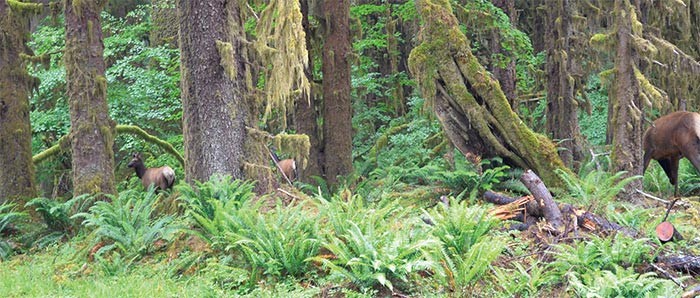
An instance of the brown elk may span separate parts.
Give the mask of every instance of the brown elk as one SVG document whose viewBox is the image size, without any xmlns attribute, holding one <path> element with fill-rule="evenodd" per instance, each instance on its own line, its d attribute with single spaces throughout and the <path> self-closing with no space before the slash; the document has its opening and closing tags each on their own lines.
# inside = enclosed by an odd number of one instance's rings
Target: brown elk
<svg viewBox="0 0 700 298">
<path fill-rule="evenodd" d="M 296 163 L 294 159 L 285 159 L 278 162 L 278 166 L 282 171 L 283 175 L 287 177 L 290 181 L 294 181 L 297 177 L 297 170 Z"/>
<path fill-rule="evenodd" d="M 678 111 L 661 117 L 654 121 L 653 125 L 646 130 L 643 137 L 644 159 L 644 172 L 648 166 L 651 159 L 656 160 L 660 164 L 672 185 L 674 185 L 674 196 L 678 195 L 678 176 L 679 160 L 684 157 L 690 160 L 690 161 L 696 169 L 700 170 L 700 114 L 692 112 Z"/>
<path fill-rule="evenodd" d="M 172 188 L 175 180 L 175 173 L 171 167 L 166 166 L 155 168 L 146 168 L 146 167 L 139 153 L 134 153 L 131 160 L 126 167 L 133 167 L 137 175 L 142 181 L 143 186 L 147 189 L 152 185 L 157 189 L 164 190 Z"/>
</svg>

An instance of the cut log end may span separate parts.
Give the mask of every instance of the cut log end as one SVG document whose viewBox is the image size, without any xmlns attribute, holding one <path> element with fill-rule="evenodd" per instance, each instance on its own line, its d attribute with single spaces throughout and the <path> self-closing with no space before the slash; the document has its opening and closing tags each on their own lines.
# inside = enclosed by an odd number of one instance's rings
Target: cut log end
<svg viewBox="0 0 700 298">
<path fill-rule="evenodd" d="M 665 221 L 657 225 L 655 231 L 658 239 L 663 243 L 675 240 L 683 240 L 680 234 L 670 222 Z"/>
</svg>

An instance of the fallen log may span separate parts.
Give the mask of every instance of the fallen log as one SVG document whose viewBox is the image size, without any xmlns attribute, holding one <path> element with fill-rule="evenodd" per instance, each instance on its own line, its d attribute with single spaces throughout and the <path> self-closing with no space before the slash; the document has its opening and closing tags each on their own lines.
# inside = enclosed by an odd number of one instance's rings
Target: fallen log
<svg viewBox="0 0 700 298">
<path fill-rule="evenodd" d="M 534 198 L 534 200 L 546 221 L 557 231 L 562 232 L 563 227 L 564 225 L 561 212 L 558 206 L 554 201 L 551 194 L 540 178 L 531 170 L 528 169 L 521 175 L 520 180 L 530 191 Z"/>
</svg>

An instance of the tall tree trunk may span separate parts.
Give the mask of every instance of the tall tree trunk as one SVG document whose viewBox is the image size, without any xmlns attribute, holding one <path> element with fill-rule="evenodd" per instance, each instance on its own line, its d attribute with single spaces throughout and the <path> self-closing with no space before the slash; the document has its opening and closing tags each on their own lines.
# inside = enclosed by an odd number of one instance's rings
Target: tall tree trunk
<svg viewBox="0 0 700 298">
<path fill-rule="evenodd" d="M 572 20 L 573 8 L 568 0 L 546 0 L 546 11 L 545 40 L 547 55 L 546 71 L 547 77 L 547 130 L 563 149 L 559 151 L 559 155 L 567 166 L 572 167 L 575 161 L 581 161 L 583 157 L 582 138 L 577 116 L 578 105 L 574 97 L 574 80 L 572 72 L 572 61 L 574 56 L 571 50 Z"/>
<path fill-rule="evenodd" d="M 183 119 L 185 158 L 186 162 L 185 173 L 186 180 L 191 184 L 194 180 L 206 181 L 214 174 L 232 175 L 235 179 L 243 179 L 242 165 L 245 157 L 244 146 L 246 139 L 245 120 L 247 116 L 247 87 L 244 74 L 245 68 L 243 56 L 245 49 L 242 44 L 243 37 L 236 28 L 240 28 L 239 6 L 237 1 L 216 0 L 212 1 L 178 0 L 180 27 L 181 73 L 181 85 L 183 105 Z"/>
<path fill-rule="evenodd" d="M 178 25 L 177 10 L 175 0 L 153 0 L 151 3 L 152 10 L 151 11 L 151 18 L 152 28 L 150 31 L 149 39 L 152 46 L 157 46 L 167 44 L 173 47 L 178 47 Z"/>
<path fill-rule="evenodd" d="M 312 40 L 313 35 L 311 31 L 312 29 L 309 22 L 309 7 L 308 0 L 300 0 L 300 5 L 303 16 L 302 22 L 306 35 L 306 43 L 309 55 L 309 62 L 305 70 L 305 74 L 310 82 L 312 82 L 311 87 L 312 91 L 309 97 L 308 101 L 303 99 L 299 100 L 295 103 L 295 125 L 298 133 L 309 135 L 310 146 L 308 162 L 306 168 L 299 168 L 300 180 L 311 183 L 310 176 L 322 176 L 322 172 L 320 167 L 323 163 L 322 158 L 323 151 L 317 119 L 319 118 L 319 112 L 316 110 L 319 105 L 318 99 L 314 90 L 315 88 L 313 71 L 314 67 L 314 60 L 312 56 L 312 49 L 313 45 Z"/>
<path fill-rule="evenodd" d="M 15 202 L 22 206 L 26 198 L 32 198 L 36 196 L 36 186 L 34 174 L 34 166 L 32 162 L 31 133 L 29 114 L 29 95 L 36 80 L 29 75 L 19 54 L 30 54 L 25 52 L 25 44 L 27 40 L 28 18 L 24 17 L 22 12 L 12 12 L 6 1 L 0 0 L 0 35 L 2 40 L 0 47 L 0 203 Z"/>
<path fill-rule="evenodd" d="M 325 175 L 329 185 L 334 186 L 338 183 L 338 176 L 346 175 L 352 172 L 353 168 L 352 161 L 352 110 L 350 94 L 351 89 L 350 80 L 350 65 L 349 61 L 352 49 L 349 33 L 349 0 L 324 0 L 323 9 L 327 27 L 323 51 L 323 66 L 324 124 L 323 133 L 325 161 L 324 168 Z"/>
<path fill-rule="evenodd" d="M 495 61 L 492 62 L 493 66 L 493 72 L 494 76 L 499 82 L 501 87 L 513 110 L 517 110 L 516 78 L 515 63 L 515 56 L 507 50 L 503 48 L 500 42 L 500 37 L 499 28 L 495 28 L 492 33 L 491 51 L 493 56 L 497 56 L 510 57 L 509 61 L 505 65 L 501 65 Z M 515 0 L 492 0 L 493 4 L 502 10 L 505 14 L 509 16 L 511 26 L 515 26 L 516 17 L 515 4 Z"/>
<path fill-rule="evenodd" d="M 632 18 L 633 7 L 628 0 L 615 0 L 615 6 L 617 46 L 615 60 L 615 78 L 612 89 L 613 101 L 611 113 L 612 141 L 613 147 L 611 157 L 613 165 L 615 171 L 627 171 L 626 177 L 642 174 L 643 166 L 641 162 L 642 152 L 641 148 L 642 143 L 643 125 L 642 120 L 644 104 L 641 100 L 639 86 L 635 73 L 637 54 L 632 43 L 633 33 L 632 24 L 637 21 Z M 636 196 L 632 189 L 642 189 L 642 181 L 638 179 L 628 185 L 626 191 L 621 194 L 624 200 L 633 200 Z"/>
<path fill-rule="evenodd" d="M 109 117 L 106 96 L 107 81 L 105 77 L 105 63 L 103 57 L 104 47 L 100 16 L 104 1 L 81 1 L 65 0 L 64 5 L 66 32 L 66 46 L 64 58 L 64 62 L 66 69 L 66 87 L 69 100 L 71 124 L 71 140 L 74 195 L 89 193 L 99 193 L 116 194 L 114 172 L 114 155 L 113 148 L 115 129 L 115 122 Z"/>
<path fill-rule="evenodd" d="M 497 83 L 478 61 L 471 51 L 466 37 L 461 31 L 448 0 L 417 0 L 416 5 L 423 22 L 421 33 L 421 44 L 411 52 L 409 60 L 411 70 L 419 85 L 423 95 L 433 107 L 447 135 L 455 146 L 466 156 L 474 155 L 487 157 L 500 156 L 509 164 L 534 170 L 548 185 L 563 186 L 563 182 L 555 172 L 556 168 L 566 170 L 551 140 L 528 129 L 512 110 L 506 98 Z"/>
</svg>

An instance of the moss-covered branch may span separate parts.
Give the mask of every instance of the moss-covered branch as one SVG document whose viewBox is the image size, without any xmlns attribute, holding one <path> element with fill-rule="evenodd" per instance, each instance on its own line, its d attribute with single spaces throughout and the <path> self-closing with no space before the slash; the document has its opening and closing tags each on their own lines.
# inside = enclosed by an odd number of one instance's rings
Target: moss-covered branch
<svg viewBox="0 0 700 298">
<path fill-rule="evenodd" d="M 176 150 L 172 144 L 148 133 L 139 127 L 131 125 L 117 125 L 116 130 L 118 134 L 128 134 L 137 135 L 143 138 L 143 140 L 149 143 L 154 144 L 158 146 L 166 152 L 170 154 L 176 158 L 181 164 L 184 169 L 185 165 L 185 161 L 181 154 Z"/>
<path fill-rule="evenodd" d="M 116 125 L 116 132 L 119 134 L 128 134 L 140 136 L 145 141 L 158 146 L 168 153 L 174 156 L 181 164 L 184 169 L 185 162 L 182 156 L 170 143 L 148 133 L 139 127 L 131 125 Z M 59 139 L 57 143 L 51 147 L 33 156 L 33 163 L 37 164 L 69 148 L 70 144 L 69 139 L 69 135 L 65 135 Z"/>
<path fill-rule="evenodd" d="M 7 3 L 12 11 L 24 14 L 41 14 L 45 5 L 41 3 L 36 3 L 26 2 L 15 0 L 7 0 Z"/>
</svg>

